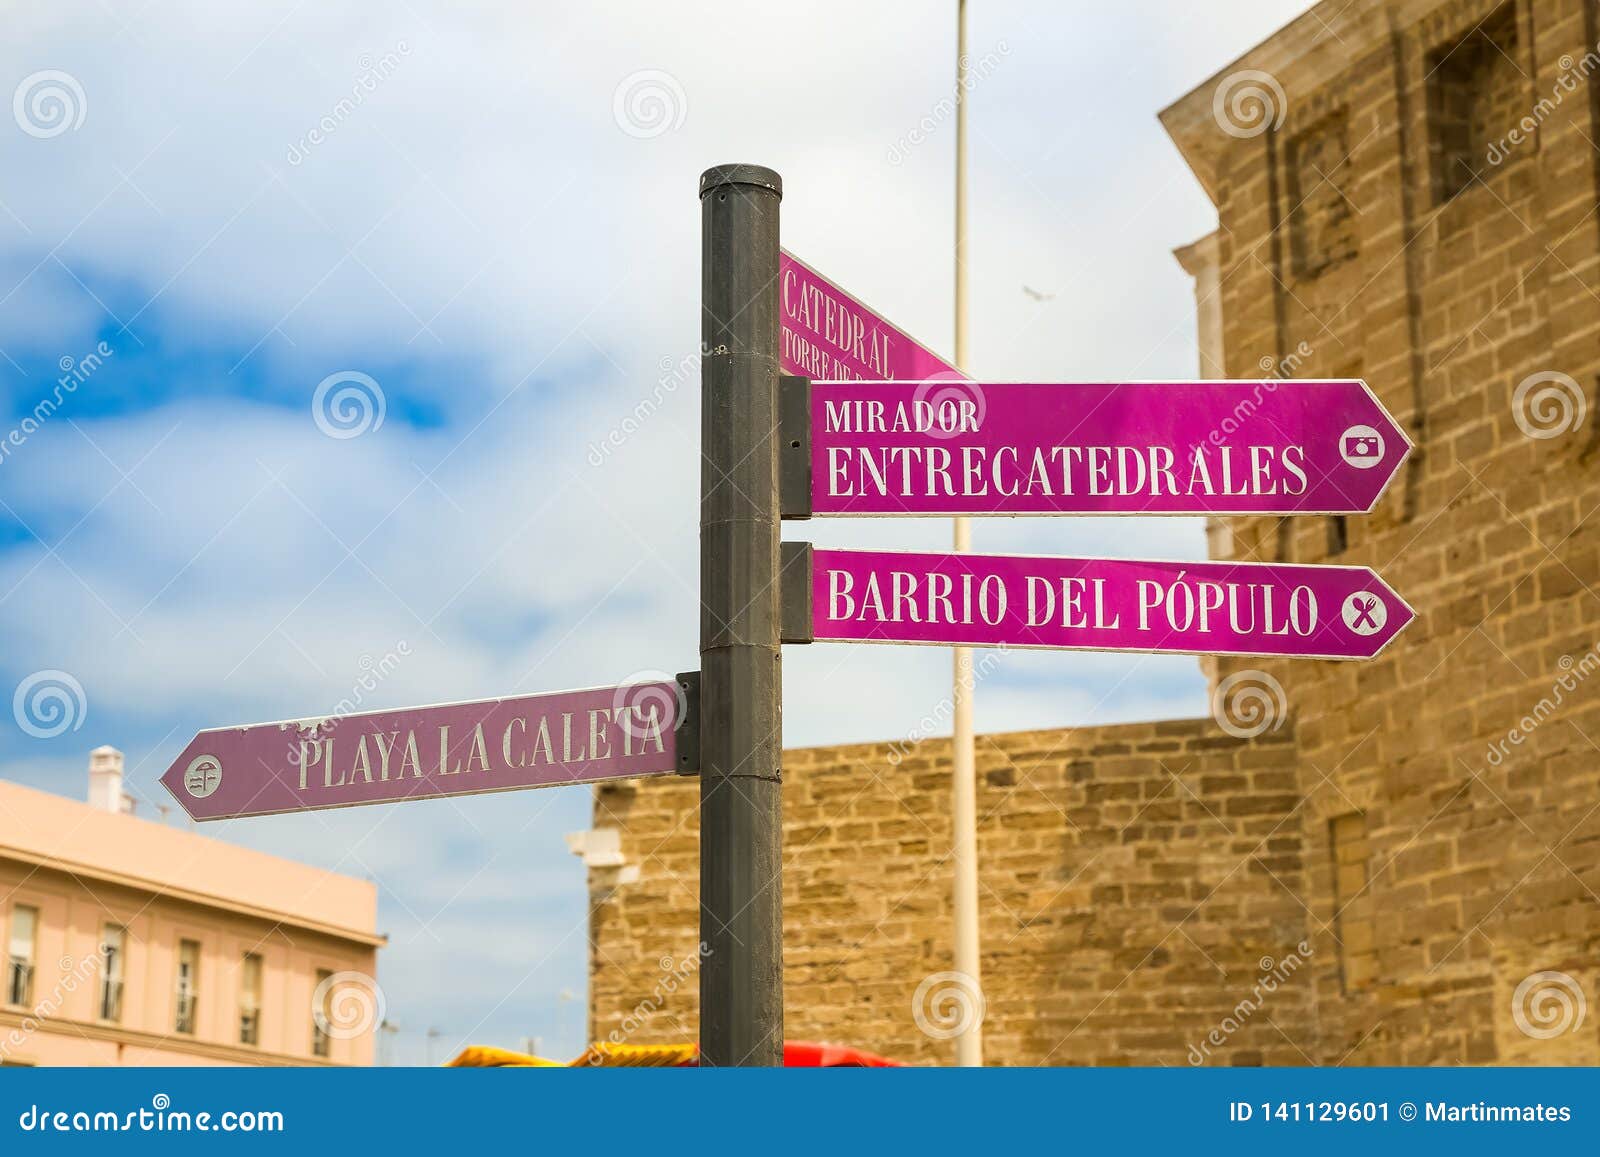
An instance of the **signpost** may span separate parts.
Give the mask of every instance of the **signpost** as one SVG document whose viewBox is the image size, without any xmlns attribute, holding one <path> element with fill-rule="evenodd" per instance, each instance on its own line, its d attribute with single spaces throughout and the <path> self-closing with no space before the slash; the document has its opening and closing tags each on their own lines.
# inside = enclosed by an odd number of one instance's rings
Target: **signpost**
<svg viewBox="0 0 1600 1157">
<path fill-rule="evenodd" d="M 780 518 L 852 515 L 952 516 L 1082 514 L 1331 514 L 1368 512 L 1413 447 L 1362 381 L 978 384 L 779 247 L 780 176 L 758 165 L 723 165 L 702 174 L 702 369 L 700 673 L 636 684 L 201 731 L 161 778 L 192 819 L 212 820 L 679 773 L 700 773 L 701 1065 L 781 1066 L 783 1045 L 781 848 L 782 644 L 830 641 L 1358 659 L 1374 658 L 1415 616 L 1399 596 L 1365 567 L 843 551 L 780 543 Z"/>
<path fill-rule="evenodd" d="M 781 824 L 782 692 L 778 573 L 780 517 L 778 486 L 779 207 L 783 188 L 777 172 L 755 165 L 726 165 L 708 170 L 701 176 L 702 244 L 702 416 L 700 526 L 700 649 L 703 678 L 700 828 L 700 1064 L 781 1067 L 783 1062 Z"/>
<path fill-rule="evenodd" d="M 1411 608 L 1368 567 L 1221 562 L 1173 562 L 1049 557 L 809 549 L 805 544 L 786 544 L 785 577 L 805 575 L 811 605 L 786 615 L 786 639 L 806 642 L 797 623 L 808 620 L 811 640 L 1335 659 L 1372 659 L 1415 617 Z"/>
<path fill-rule="evenodd" d="M 785 512 L 800 516 L 899 515 L 922 516 L 1112 514 L 1341 514 L 1369 512 L 1413 446 L 1363 381 L 1279 381 L 1226 382 L 1022 384 L 959 381 L 814 383 L 789 386 L 803 396 L 785 399 L 787 472 L 806 478 L 785 495 Z"/>
<path fill-rule="evenodd" d="M 961 372 L 873 310 L 786 251 L 779 250 L 780 345 L 781 372 L 821 380 L 917 380 L 966 377 Z"/>
<path fill-rule="evenodd" d="M 194 820 L 202 821 L 445 797 L 696 771 L 698 674 L 686 674 L 676 680 L 213 729 L 199 732 L 164 774 L 161 782 Z"/>
</svg>

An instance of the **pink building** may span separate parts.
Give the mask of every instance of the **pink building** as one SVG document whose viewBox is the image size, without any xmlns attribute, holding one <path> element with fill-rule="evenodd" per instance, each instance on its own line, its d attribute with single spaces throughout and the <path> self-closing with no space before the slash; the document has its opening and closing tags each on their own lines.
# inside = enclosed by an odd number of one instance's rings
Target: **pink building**
<svg viewBox="0 0 1600 1157">
<path fill-rule="evenodd" d="M 371 1064 L 383 1001 L 375 980 L 377 951 L 386 941 L 376 930 L 376 889 L 374 884 L 235 846 L 135 816 L 122 788 L 123 757 L 106 746 L 92 753 L 88 805 L 0 781 L 0 1065 Z"/>
</svg>

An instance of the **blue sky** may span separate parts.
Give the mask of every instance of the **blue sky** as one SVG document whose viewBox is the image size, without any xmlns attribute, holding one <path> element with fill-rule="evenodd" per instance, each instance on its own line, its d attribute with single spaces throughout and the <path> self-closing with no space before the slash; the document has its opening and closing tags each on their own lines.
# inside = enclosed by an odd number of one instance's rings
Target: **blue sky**
<svg viewBox="0 0 1600 1157">
<path fill-rule="evenodd" d="M 155 780 L 199 727 L 327 711 L 402 641 L 410 652 L 370 699 L 397 705 L 618 682 L 637 672 L 696 665 L 697 381 L 662 380 L 698 347 L 698 173 L 717 161 L 755 160 L 783 173 L 785 245 L 937 349 L 949 353 L 952 124 L 939 121 L 921 144 L 895 148 L 949 93 L 955 4 L 817 2 L 805 6 L 617 3 L 589 6 L 54 4 L 12 12 L 0 62 L 4 90 L 23 91 L 0 135 L 0 437 L 54 393 L 63 366 L 110 349 L 52 416 L 0 460 L 0 683 L 7 690 L 41 669 L 70 672 L 88 702 L 76 728 L 49 739 L 0 728 L 0 776 L 81 798 L 89 748 L 105 742 L 125 749 L 141 815 L 168 801 Z M 1169 252 L 1214 228 L 1211 207 L 1158 126 L 1154 113 L 1298 13 L 1302 0 L 1037 4 L 973 1 L 970 50 L 995 62 L 972 93 L 973 372 L 995 379 L 1183 378 L 1196 368 L 1191 286 Z M 531 1035 L 557 1056 L 580 1049 L 586 955 L 584 874 L 561 837 L 590 825 L 586 791 L 558 791 L 232 822 L 205 833 L 372 878 L 380 887 L 383 983 L 400 1061 L 438 1060 L 463 1041 L 512 1045 Z M 1194 659 L 1016 654 L 1003 657 L 976 701 L 980 728 L 996 730 L 1203 714 L 1206 698 Z M 930 649 L 815 647 L 786 654 L 787 744 L 901 738 L 947 693 L 948 657 Z M 987 520 L 974 529 L 977 549 L 1197 558 L 1204 548 L 1194 520 Z M 342 370 L 368 374 L 382 389 L 383 423 L 354 438 L 329 438 L 312 414 L 317 383 Z M 808 526 L 824 546 L 943 547 L 949 524 L 908 520 Z M 33 120 L 24 97 L 48 70 L 69 75 L 70 128 Z M 640 73 L 668 100 L 661 126 L 628 120 L 625 84 Z M 662 407 L 596 467 L 587 452 L 653 394 Z"/>
</svg>

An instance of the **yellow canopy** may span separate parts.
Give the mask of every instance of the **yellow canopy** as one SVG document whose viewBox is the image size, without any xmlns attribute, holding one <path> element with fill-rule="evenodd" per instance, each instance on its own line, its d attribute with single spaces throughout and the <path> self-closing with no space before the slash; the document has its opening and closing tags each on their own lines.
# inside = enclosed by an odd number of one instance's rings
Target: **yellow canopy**
<svg viewBox="0 0 1600 1157">
<path fill-rule="evenodd" d="M 504 1049 L 486 1046 L 469 1046 L 447 1063 L 447 1067 L 676 1067 L 686 1065 L 694 1060 L 697 1051 L 695 1044 L 634 1045 L 597 1042 L 576 1059 L 565 1063 Z"/>
</svg>

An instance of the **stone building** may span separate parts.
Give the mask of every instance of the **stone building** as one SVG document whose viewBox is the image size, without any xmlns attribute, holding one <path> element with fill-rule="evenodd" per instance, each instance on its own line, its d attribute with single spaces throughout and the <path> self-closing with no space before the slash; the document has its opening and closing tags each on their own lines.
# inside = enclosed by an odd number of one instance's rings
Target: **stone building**
<svg viewBox="0 0 1600 1157">
<path fill-rule="evenodd" d="M 1600 4 L 1580 0 L 1326 0 L 1168 108 L 1160 119 L 1218 210 L 1219 229 L 1178 254 L 1195 279 L 1204 375 L 1229 378 L 1364 377 L 1419 447 L 1374 513 L 1358 518 L 1216 519 L 1208 535 L 1215 558 L 1372 565 L 1418 610 L 1418 620 L 1373 664 L 1225 661 L 1209 665 L 1218 719 L 993 736 L 979 741 L 985 1052 L 991 1064 L 1600 1064 L 1600 918 L 1600 464 L 1594 415 L 1600 366 Z M 949 979 L 948 743 L 790 751 L 785 764 L 786 989 L 790 1036 L 840 1039 L 917 1062 L 949 1062 L 945 1015 L 971 1013 L 975 998 Z M 594 827 L 617 833 L 611 854 L 591 867 L 591 1030 L 640 1042 L 693 1038 L 696 895 L 695 783 L 655 781 L 600 789 Z"/>
</svg>

